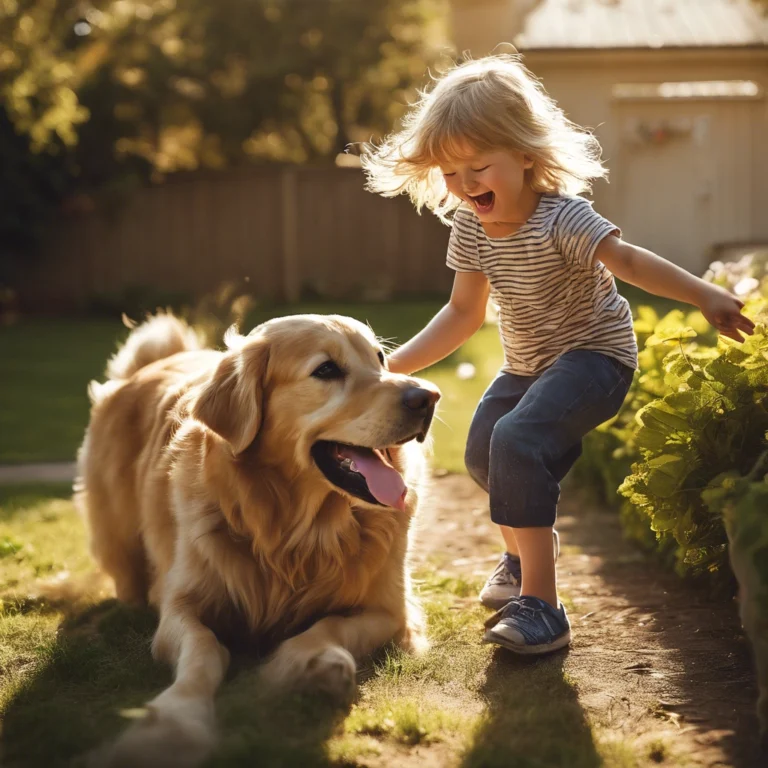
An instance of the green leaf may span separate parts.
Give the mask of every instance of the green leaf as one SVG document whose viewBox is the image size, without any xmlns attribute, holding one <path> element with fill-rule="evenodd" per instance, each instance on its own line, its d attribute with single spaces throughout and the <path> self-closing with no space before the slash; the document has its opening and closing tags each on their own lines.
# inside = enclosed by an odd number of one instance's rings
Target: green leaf
<svg viewBox="0 0 768 768">
<path fill-rule="evenodd" d="M 749 369 L 739 368 L 739 372 L 735 379 L 734 383 L 738 386 L 753 389 L 761 389 L 768 388 L 768 362 Z"/>
<path fill-rule="evenodd" d="M 651 334 L 658 324 L 659 320 L 657 313 L 653 308 L 642 304 L 637 310 L 637 317 L 634 323 L 636 333 L 641 334 Z"/>
<path fill-rule="evenodd" d="M 728 361 L 727 362 L 738 365 L 751 357 L 751 355 L 738 347 L 731 347 L 720 356 Z"/>
<path fill-rule="evenodd" d="M 685 378 L 689 375 L 697 370 L 692 362 L 678 350 L 674 350 L 664 358 L 663 366 L 667 376 L 673 376 L 679 378 Z"/>
<path fill-rule="evenodd" d="M 646 347 L 652 347 L 660 344 L 672 342 L 678 342 L 687 339 L 694 338 L 698 335 L 694 329 L 689 326 L 679 328 L 671 329 L 661 332 L 656 332 L 649 337 L 646 341 Z"/>
<path fill-rule="evenodd" d="M 686 430 L 689 425 L 687 418 L 672 407 L 661 400 L 657 400 L 650 403 L 638 411 L 636 419 L 640 424 L 648 428 L 667 434 L 673 431 Z"/>
<path fill-rule="evenodd" d="M 654 429 L 642 426 L 635 435 L 636 444 L 639 449 L 655 453 L 663 450 L 667 443 L 667 434 Z"/>
<path fill-rule="evenodd" d="M 667 498 L 677 491 L 688 473 L 687 462 L 680 456 L 663 454 L 647 462 L 650 471 L 647 482 L 648 491 L 657 497 Z"/>
<path fill-rule="evenodd" d="M 668 395 L 663 400 L 677 412 L 688 414 L 692 414 L 699 410 L 709 399 L 706 392 L 689 390 Z"/>
<path fill-rule="evenodd" d="M 728 360 L 726 355 L 721 355 L 706 366 L 705 371 L 709 376 L 718 381 L 726 384 L 733 385 L 737 376 L 743 371 L 742 367 Z"/>
<path fill-rule="evenodd" d="M 653 515 L 650 526 L 653 531 L 660 532 L 667 532 L 674 529 L 676 521 L 674 514 L 671 510 L 659 510 Z"/>
</svg>

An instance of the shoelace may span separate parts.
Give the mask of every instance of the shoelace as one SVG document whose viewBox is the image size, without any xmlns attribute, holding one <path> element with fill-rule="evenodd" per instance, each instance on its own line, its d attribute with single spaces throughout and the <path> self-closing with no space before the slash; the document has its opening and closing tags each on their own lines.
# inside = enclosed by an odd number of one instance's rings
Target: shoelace
<svg viewBox="0 0 768 768">
<path fill-rule="evenodd" d="M 501 611 L 501 618 L 505 618 L 514 615 L 521 615 L 527 621 L 536 621 L 538 616 L 544 613 L 544 606 L 536 603 L 533 598 L 523 597 L 525 598 L 513 598 Z"/>
<path fill-rule="evenodd" d="M 512 598 L 505 606 L 497 611 L 484 622 L 484 627 L 491 629 L 495 626 L 503 619 L 508 618 L 514 615 L 521 615 L 524 622 L 536 622 L 538 615 L 543 613 L 543 608 L 527 601 L 523 601 L 519 598 Z"/>
<path fill-rule="evenodd" d="M 519 575 L 512 572 L 508 565 L 506 556 L 503 556 L 490 578 L 489 577 L 488 583 L 494 585 L 502 585 L 511 584 L 517 586 L 520 582 Z"/>
<path fill-rule="evenodd" d="M 537 615 L 541 613 L 543 609 L 529 605 L 525 603 L 519 602 L 517 611 L 515 613 L 523 615 L 526 619 L 536 621 Z"/>
</svg>

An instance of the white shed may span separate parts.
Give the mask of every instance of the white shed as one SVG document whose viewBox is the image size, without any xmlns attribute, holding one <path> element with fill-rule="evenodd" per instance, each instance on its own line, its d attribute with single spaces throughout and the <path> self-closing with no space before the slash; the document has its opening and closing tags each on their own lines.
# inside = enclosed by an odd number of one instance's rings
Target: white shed
<svg viewBox="0 0 768 768">
<path fill-rule="evenodd" d="M 593 128 L 602 144 L 611 182 L 597 184 L 593 193 L 597 210 L 621 227 L 626 238 L 700 274 L 713 258 L 768 243 L 768 19 L 752 0 L 452 0 L 454 44 L 478 57 L 487 54 L 502 42 L 510 42 L 525 56 L 525 61 L 574 122 Z"/>
</svg>

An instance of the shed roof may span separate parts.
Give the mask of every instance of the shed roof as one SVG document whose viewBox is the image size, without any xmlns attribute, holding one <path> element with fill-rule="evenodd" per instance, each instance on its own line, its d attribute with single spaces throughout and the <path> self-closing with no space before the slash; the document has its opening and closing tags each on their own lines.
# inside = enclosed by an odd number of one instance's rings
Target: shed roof
<svg viewBox="0 0 768 768">
<path fill-rule="evenodd" d="M 552 49 L 700 47 L 727 47 L 768 46 L 768 16 L 751 0 L 540 0 L 526 16 L 521 32 L 513 40 L 520 50 Z"/>
</svg>

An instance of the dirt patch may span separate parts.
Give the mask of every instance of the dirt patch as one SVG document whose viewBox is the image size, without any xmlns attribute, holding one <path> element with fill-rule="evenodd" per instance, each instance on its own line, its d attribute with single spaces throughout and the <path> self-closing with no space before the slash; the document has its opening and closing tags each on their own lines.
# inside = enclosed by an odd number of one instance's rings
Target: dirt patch
<svg viewBox="0 0 768 768">
<path fill-rule="evenodd" d="M 617 515 L 580 503 L 577 493 L 565 492 L 561 502 L 557 527 L 561 535 L 562 552 L 558 565 L 560 589 L 573 605 L 570 615 L 574 640 L 563 662 L 563 674 L 576 685 L 579 705 L 603 739 L 643 744 L 650 763 L 702 766 L 763 766 L 757 755 L 756 689 L 748 644 L 740 628 L 735 604 L 715 602 L 704 592 L 655 567 L 622 538 Z M 486 494 L 464 475 L 437 476 L 421 524 L 422 532 L 415 548 L 415 563 L 428 561 L 451 574 L 485 578 L 499 556 L 501 537 L 489 519 Z"/>
</svg>

